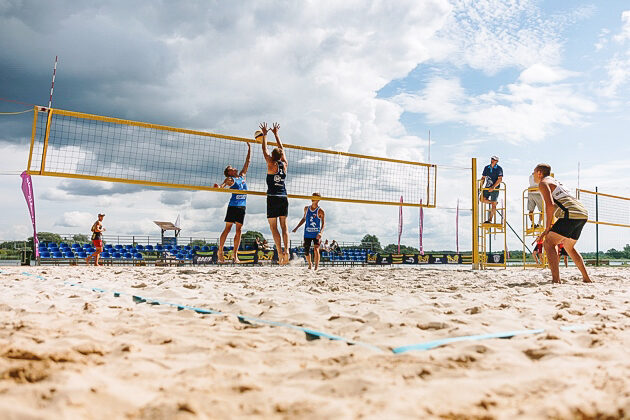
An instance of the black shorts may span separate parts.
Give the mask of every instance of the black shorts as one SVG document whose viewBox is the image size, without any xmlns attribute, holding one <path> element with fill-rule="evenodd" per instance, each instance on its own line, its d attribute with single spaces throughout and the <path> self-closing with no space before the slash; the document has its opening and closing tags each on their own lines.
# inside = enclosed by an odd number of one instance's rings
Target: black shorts
<svg viewBox="0 0 630 420">
<path fill-rule="evenodd" d="M 566 238 L 577 240 L 579 239 L 582 230 L 587 221 L 586 219 L 559 219 L 555 222 L 550 231 L 558 234 Z"/>
<path fill-rule="evenodd" d="M 304 241 L 303 246 L 305 250 L 305 253 L 308 253 L 310 250 L 311 243 L 312 243 L 317 247 L 319 247 L 320 243 L 320 239 L 314 238 L 304 238 Z"/>
<path fill-rule="evenodd" d="M 267 196 L 267 218 L 275 218 L 284 216 L 285 218 L 288 214 L 288 197 L 271 196 Z"/>
<path fill-rule="evenodd" d="M 561 248 L 560 248 L 558 253 L 560 257 L 561 256 L 568 256 L 568 254 L 565 248 L 563 247 Z"/>
<path fill-rule="evenodd" d="M 242 225 L 244 223 L 244 219 L 246 211 L 246 207 L 242 206 L 228 206 L 226 215 L 225 220 L 226 223 L 238 223 Z"/>
</svg>

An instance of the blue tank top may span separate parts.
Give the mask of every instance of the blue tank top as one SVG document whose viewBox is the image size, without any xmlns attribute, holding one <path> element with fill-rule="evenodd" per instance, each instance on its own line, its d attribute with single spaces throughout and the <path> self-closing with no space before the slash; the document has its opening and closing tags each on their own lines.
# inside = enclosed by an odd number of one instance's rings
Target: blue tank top
<svg viewBox="0 0 630 420">
<path fill-rule="evenodd" d="M 267 190 L 267 196 L 278 196 L 283 197 L 287 196 L 287 193 L 285 185 L 286 172 L 283 161 L 276 161 L 278 168 L 276 174 L 267 174 L 266 181 L 268 187 Z"/>
<path fill-rule="evenodd" d="M 321 220 L 318 215 L 319 207 L 314 210 L 311 209 L 311 206 L 308 206 L 306 213 L 306 219 L 304 231 L 304 238 L 316 238 L 320 232 L 321 226 Z"/>
<path fill-rule="evenodd" d="M 228 206 L 235 206 L 246 207 L 246 202 L 247 194 L 239 194 L 233 193 L 229 202 Z M 235 190 L 247 190 L 247 186 L 244 177 L 233 177 L 234 184 L 229 188 Z"/>
</svg>

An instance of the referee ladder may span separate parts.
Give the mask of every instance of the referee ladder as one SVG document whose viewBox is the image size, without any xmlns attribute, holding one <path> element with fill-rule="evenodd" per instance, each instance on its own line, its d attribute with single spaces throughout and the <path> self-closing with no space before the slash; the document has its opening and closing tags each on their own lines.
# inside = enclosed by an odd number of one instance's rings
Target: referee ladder
<svg viewBox="0 0 630 420">
<path fill-rule="evenodd" d="M 507 245 L 506 188 L 506 184 L 502 181 L 499 186 L 493 190 L 500 192 L 497 198 L 497 206 L 495 215 L 489 223 L 485 223 L 489 218 L 491 211 L 491 204 L 480 202 L 484 191 L 489 191 L 489 188 L 479 188 L 480 194 L 478 199 L 480 200 L 477 215 L 479 258 L 480 268 L 485 269 L 491 267 L 497 267 L 506 268 L 507 264 Z M 492 251 L 493 243 L 497 251 Z"/>
<path fill-rule="evenodd" d="M 544 230 L 545 224 L 545 216 L 544 201 L 541 208 L 535 207 L 530 216 L 529 207 L 530 197 L 534 194 L 540 194 L 538 187 L 529 187 L 522 192 L 523 214 L 523 265 L 524 268 L 543 268 L 548 267 L 547 253 L 543 251 L 539 256 L 540 263 L 536 263 L 532 253 L 533 262 L 527 260 L 527 254 L 531 252 L 527 248 L 527 244 L 532 244 L 531 253 L 535 248 L 536 244 L 536 240 Z M 542 201 L 542 196 L 540 200 Z"/>
</svg>

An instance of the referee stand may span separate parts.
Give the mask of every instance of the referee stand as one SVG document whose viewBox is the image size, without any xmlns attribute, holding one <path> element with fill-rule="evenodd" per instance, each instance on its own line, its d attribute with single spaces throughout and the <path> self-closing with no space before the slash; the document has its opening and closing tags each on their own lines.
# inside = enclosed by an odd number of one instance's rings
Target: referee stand
<svg viewBox="0 0 630 420">
<path fill-rule="evenodd" d="M 529 187 L 523 191 L 522 197 L 523 209 L 523 265 L 524 268 L 543 268 L 548 267 L 548 262 L 547 257 L 543 247 L 543 251 L 539 256 L 541 263 L 531 262 L 527 262 L 527 254 L 531 253 L 526 244 L 533 244 L 534 248 L 536 246 L 535 241 L 545 229 L 545 220 L 544 205 L 532 213 L 534 220 L 538 220 L 542 223 L 536 223 L 531 220 L 529 216 L 529 208 L 528 203 L 530 194 L 535 193 L 539 193 L 539 187 Z"/>
<path fill-rule="evenodd" d="M 479 200 L 478 210 L 476 215 L 478 236 L 479 264 L 481 269 L 492 267 L 506 268 L 507 264 L 507 232 L 506 227 L 507 223 L 506 210 L 506 184 L 502 181 L 498 188 L 493 189 L 498 192 L 496 212 L 490 223 L 485 223 L 489 216 L 491 209 L 491 204 L 484 203 L 480 201 L 483 191 L 488 191 L 490 188 L 478 188 L 479 194 L 476 199 Z M 479 186 L 482 180 L 477 180 Z M 494 243 L 495 251 L 492 248 Z"/>
</svg>

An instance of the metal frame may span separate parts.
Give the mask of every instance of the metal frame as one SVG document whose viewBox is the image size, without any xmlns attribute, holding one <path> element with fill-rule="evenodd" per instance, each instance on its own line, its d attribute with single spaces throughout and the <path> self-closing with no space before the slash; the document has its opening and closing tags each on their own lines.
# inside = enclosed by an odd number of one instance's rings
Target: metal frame
<svg viewBox="0 0 630 420">
<path fill-rule="evenodd" d="M 528 196 L 530 192 L 539 192 L 539 187 L 529 187 L 523 191 L 522 195 L 523 223 L 523 254 L 522 256 L 524 268 L 543 268 L 548 267 L 548 262 L 546 253 L 543 247 L 543 252 L 540 257 L 542 261 L 542 264 L 532 263 L 527 263 L 527 257 L 526 238 L 533 238 L 532 242 L 536 240 L 540 234 L 544 231 L 545 211 L 543 202 L 543 208 L 538 212 L 533 212 L 534 219 L 538 216 L 543 221 L 543 225 L 536 228 L 532 226 L 528 228 L 529 216 L 529 212 L 527 208 Z"/>
</svg>

